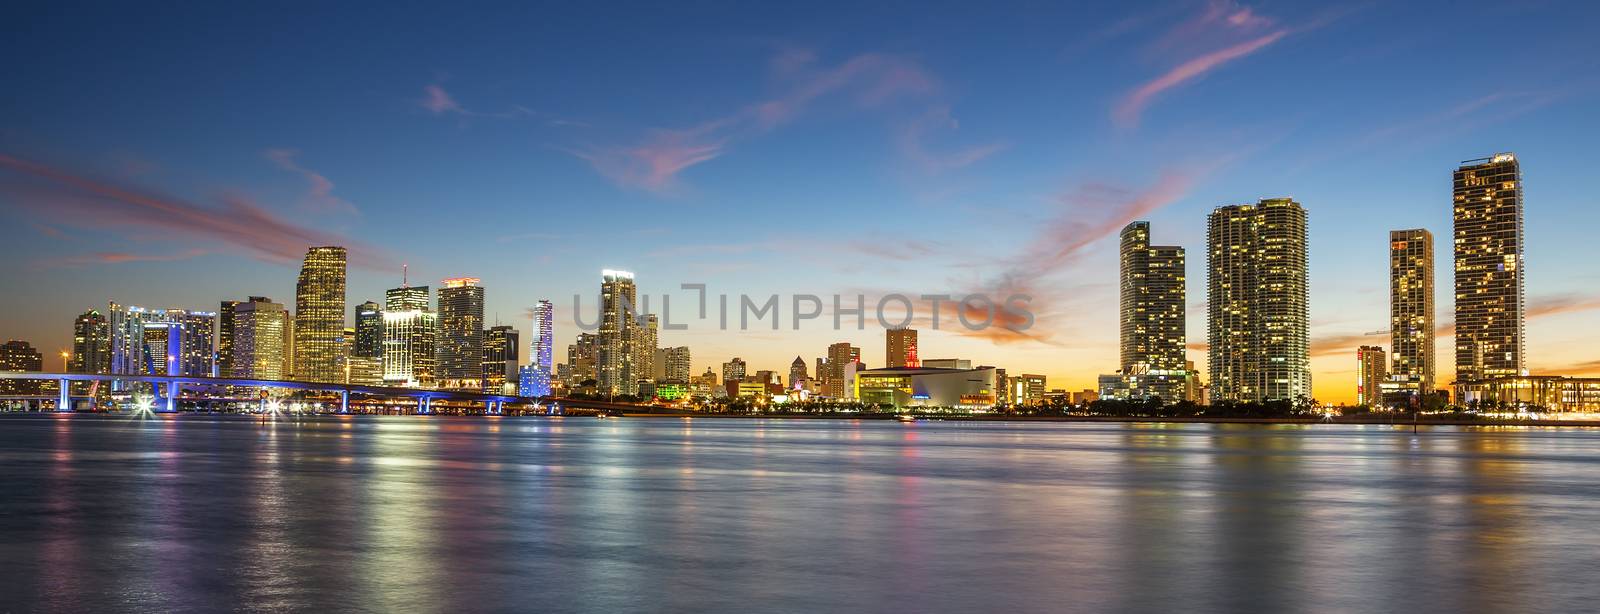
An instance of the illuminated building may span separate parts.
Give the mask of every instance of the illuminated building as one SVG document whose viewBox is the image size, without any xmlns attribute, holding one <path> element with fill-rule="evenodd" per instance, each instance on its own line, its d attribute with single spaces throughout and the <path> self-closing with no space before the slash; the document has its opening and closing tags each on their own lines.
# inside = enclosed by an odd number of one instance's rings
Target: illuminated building
<svg viewBox="0 0 1600 614">
<path fill-rule="evenodd" d="M 1290 198 L 1263 199 L 1256 204 L 1219 207 L 1210 214 L 1208 226 L 1208 317 L 1209 365 L 1212 401 L 1263 401 L 1311 396 L 1309 360 L 1309 296 L 1306 210 Z"/>
<path fill-rule="evenodd" d="M 792 390 L 809 378 L 807 370 L 807 364 L 803 358 L 796 356 L 790 367 L 788 382 L 788 388 Z"/>
<path fill-rule="evenodd" d="M 568 357 L 567 364 L 569 368 L 568 385 L 574 387 L 580 386 L 587 381 L 598 381 L 598 366 L 599 344 L 598 335 L 590 333 L 580 333 L 577 337 L 575 343 L 568 346 Z"/>
<path fill-rule="evenodd" d="M 733 359 L 722 364 L 722 379 L 724 383 L 736 383 L 742 381 L 746 378 L 747 365 L 741 358 L 735 357 Z"/>
<path fill-rule="evenodd" d="M 639 382 L 654 380 L 656 368 L 655 354 L 658 348 L 658 317 L 652 313 L 644 316 L 644 322 L 633 326 L 629 338 L 629 343 L 632 350 L 632 371 L 634 380 Z"/>
<path fill-rule="evenodd" d="M 144 324 L 147 319 L 156 319 L 155 315 L 140 307 L 126 306 L 111 302 L 108 309 L 110 337 L 110 353 L 109 372 L 115 374 L 148 374 L 148 368 L 146 362 L 144 336 Z M 121 391 L 127 388 L 128 384 L 123 382 L 113 382 L 114 389 Z"/>
<path fill-rule="evenodd" d="M 519 392 L 524 396 L 546 396 L 550 394 L 553 375 L 552 369 L 553 335 L 553 304 L 548 300 L 539 300 L 533 310 L 533 330 L 527 376 L 519 385 Z M 574 358 L 569 347 L 569 362 Z M 592 371 L 592 357 L 589 364 Z"/>
<path fill-rule="evenodd" d="M 1390 231 L 1391 349 L 1391 367 L 1389 379 L 1393 385 L 1386 388 L 1426 394 L 1434 388 L 1435 361 L 1433 236 L 1425 229 Z M 1374 399 L 1369 399 L 1367 405 L 1377 404 Z"/>
<path fill-rule="evenodd" d="M 962 370 L 921 367 L 900 367 L 861 370 L 854 374 L 854 395 L 861 403 L 888 406 L 896 408 L 913 407 L 937 407 L 973 410 L 992 408 L 996 402 L 996 371 L 992 368 Z"/>
<path fill-rule="evenodd" d="M 109 309 L 109 361 L 108 372 L 116 374 L 209 376 L 213 374 L 215 313 L 173 309 L 167 310 L 151 310 L 133 306 L 125 306 L 112 302 Z M 113 385 L 118 391 L 130 389 L 126 383 L 118 382 Z"/>
<path fill-rule="evenodd" d="M 1456 381 L 1456 393 L 1458 402 L 1466 406 L 1484 409 L 1484 405 L 1509 407 L 1535 406 L 1556 412 L 1600 412 L 1600 378 L 1586 377 L 1508 375 L 1468 381 Z"/>
<path fill-rule="evenodd" d="M 1360 346 L 1357 353 L 1357 405 L 1375 407 L 1383 404 L 1383 388 L 1381 384 L 1388 378 L 1387 363 L 1384 349 L 1378 346 Z"/>
<path fill-rule="evenodd" d="M 443 280 L 443 285 L 438 292 L 437 379 L 441 388 L 454 389 L 483 389 L 484 333 L 484 288 L 477 285 L 480 279 L 463 277 Z"/>
<path fill-rule="evenodd" d="M 1454 173 L 1455 348 L 1456 377 L 1460 380 L 1474 380 L 1510 375 L 1525 375 L 1525 301 L 1524 297 L 1522 188 L 1519 163 L 1512 153 L 1500 153 L 1490 158 L 1467 160 Z"/>
<path fill-rule="evenodd" d="M 383 380 L 386 385 L 429 388 L 434 385 L 436 373 L 436 345 L 438 321 L 436 314 L 430 310 L 429 286 L 404 286 L 387 291 L 384 312 Z"/>
<path fill-rule="evenodd" d="M 281 380 L 285 378 L 286 331 L 290 327 L 291 318 L 285 306 L 264 297 L 251 297 L 246 301 L 234 302 L 231 309 L 232 340 L 230 350 L 231 357 L 229 362 L 231 370 L 227 375 L 233 377 L 270 380 Z"/>
<path fill-rule="evenodd" d="M 892 328 L 885 331 L 886 337 L 886 367 L 891 368 L 916 367 L 920 366 L 918 359 L 918 339 L 916 330 L 909 328 Z"/>
<path fill-rule="evenodd" d="M 370 357 L 381 359 L 383 351 L 383 329 L 382 306 L 375 302 L 369 300 L 358 305 L 355 312 L 354 340 L 350 352 L 351 356 Z"/>
<path fill-rule="evenodd" d="M 1042 375 L 1024 374 L 1019 376 L 1011 377 L 1007 383 L 1010 388 L 1008 395 L 1016 405 L 1036 405 L 1044 402 L 1044 393 L 1046 389 L 1046 377 Z"/>
<path fill-rule="evenodd" d="M 1015 402 L 1011 394 L 1010 380 L 1005 369 L 1001 368 L 996 368 L 996 401 L 997 405 L 1009 404 Z"/>
<path fill-rule="evenodd" d="M 854 392 L 848 386 L 845 371 L 849 365 L 860 362 L 860 349 L 845 342 L 831 344 L 828 348 L 824 383 L 825 395 L 834 398 L 845 398 Z"/>
<path fill-rule="evenodd" d="M 633 394 L 636 390 L 636 375 L 634 365 L 637 349 L 633 339 L 637 325 L 634 319 L 636 291 L 632 272 L 606 269 L 602 271 L 601 300 L 601 320 L 597 338 L 597 383 L 600 394 Z"/>
<path fill-rule="evenodd" d="M 495 393 L 508 393 L 508 384 L 520 385 L 518 374 L 520 343 L 520 334 L 509 325 L 496 325 L 484 332 L 483 359 L 481 366 L 481 375 L 484 391 Z"/>
<path fill-rule="evenodd" d="M 1185 250 L 1176 246 L 1151 246 L 1150 241 L 1150 226 L 1148 222 L 1136 221 L 1125 227 L 1120 234 L 1120 377 L 1123 381 L 1109 387 L 1102 381 L 1100 395 L 1108 398 L 1139 399 L 1157 398 L 1170 402 L 1184 399 L 1192 373 L 1186 368 L 1186 297 Z"/>
<path fill-rule="evenodd" d="M 663 356 L 665 363 L 663 370 L 663 381 L 680 382 L 687 382 L 691 376 L 692 370 L 690 348 L 686 346 L 663 348 Z"/>
<path fill-rule="evenodd" d="M 654 392 L 656 398 L 666 401 L 672 401 L 687 398 L 691 392 L 690 386 L 686 383 L 669 381 L 658 383 L 655 387 Z"/>
<path fill-rule="evenodd" d="M 234 372 L 232 364 L 232 349 L 235 336 L 234 327 L 234 309 L 241 301 L 226 300 L 221 302 L 217 320 L 216 358 L 217 372 L 219 376 L 228 377 Z"/>
<path fill-rule="evenodd" d="M 935 368 L 958 369 L 968 370 L 973 368 L 971 359 L 926 359 L 920 361 L 920 366 Z"/>
<path fill-rule="evenodd" d="M 215 364 L 214 331 L 216 327 L 217 313 L 170 309 L 164 313 L 165 320 L 174 326 L 173 333 L 179 336 L 176 345 L 176 364 L 167 370 L 171 374 L 197 376 L 212 376 L 215 372 Z"/>
<path fill-rule="evenodd" d="M 314 382 L 343 382 L 345 376 L 342 360 L 344 356 L 343 336 L 346 312 L 346 251 L 344 247 L 325 246 L 310 248 L 305 256 L 296 287 L 293 340 L 294 369 L 292 375 L 296 380 Z"/>
<path fill-rule="evenodd" d="M 12 340 L 0 345 L 0 371 L 39 372 L 43 370 L 43 354 L 25 341 Z M 11 380 L 0 380 L 0 394 L 21 395 L 39 395 L 43 393 L 43 380 Z"/>
<path fill-rule="evenodd" d="M 99 311 L 91 309 L 77 317 L 74 322 L 73 347 L 68 368 L 69 372 L 102 374 L 110 371 L 110 334 L 108 321 Z"/>
</svg>

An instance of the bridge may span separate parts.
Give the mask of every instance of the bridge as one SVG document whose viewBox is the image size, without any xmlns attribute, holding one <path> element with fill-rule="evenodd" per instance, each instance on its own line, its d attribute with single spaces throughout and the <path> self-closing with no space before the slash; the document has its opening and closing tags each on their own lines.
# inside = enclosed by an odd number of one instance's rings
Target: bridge
<svg viewBox="0 0 1600 614">
<path fill-rule="evenodd" d="M 339 413 L 348 413 L 351 394 L 392 399 L 414 399 L 419 413 L 432 413 L 433 401 L 453 401 L 483 404 L 486 413 L 494 414 L 503 413 L 505 404 L 552 404 L 598 411 L 636 411 L 646 406 L 553 397 L 528 397 L 461 390 L 445 390 L 336 383 L 240 378 L 168 375 L 106 374 L 0 371 L 0 380 L 55 381 L 59 387 L 56 400 L 57 411 L 72 411 L 74 397 L 70 390 L 69 382 L 130 382 L 149 383 L 159 392 L 164 392 L 158 411 L 176 413 L 178 399 L 184 387 L 213 386 L 234 386 L 337 393 L 339 397 Z M 81 398 L 91 398 L 85 395 L 77 395 Z"/>
</svg>

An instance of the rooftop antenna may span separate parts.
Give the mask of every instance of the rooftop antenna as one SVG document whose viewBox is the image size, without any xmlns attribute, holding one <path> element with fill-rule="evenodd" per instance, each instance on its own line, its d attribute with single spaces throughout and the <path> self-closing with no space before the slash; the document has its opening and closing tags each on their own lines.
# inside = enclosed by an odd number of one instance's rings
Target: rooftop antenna
<svg viewBox="0 0 1600 614">
<path fill-rule="evenodd" d="M 403 264 L 403 281 L 402 288 L 409 288 L 408 277 L 408 264 Z"/>
</svg>

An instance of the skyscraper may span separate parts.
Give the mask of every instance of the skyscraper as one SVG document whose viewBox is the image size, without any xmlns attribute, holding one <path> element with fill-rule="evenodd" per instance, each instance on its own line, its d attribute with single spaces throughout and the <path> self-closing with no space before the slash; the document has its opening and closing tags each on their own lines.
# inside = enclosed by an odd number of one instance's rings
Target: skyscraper
<svg viewBox="0 0 1600 614">
<path fill-rule="evenodd" d="M 845 398 L 849 392 L 847 386 L 846 370 L 849 365 L 859 362 L 860 349 L 846 342 L 831 344 L 828 349 L 826 365 L 827 371 L 827 376 L 825 380 L 825 394 L 830 397 L 837 398 Z"/>
<path fill-rule="evenodd" d="M 803 358 L 796 356 L 790 367 L 788 383 L 789 390 L 794 390 L 797 385 L 805 381 L 808 377 L 807 364 Z"/>
<path fill-rule="evenodd" d="M 481 389 L 483 385 L 484 289 L 477 285 L 480 279 L 463 277 L 443 280 L 443 285 L 438 293 L 438 321 L 439 325 L 437 377 L 442 388 Z"/>
<path fill-rule="evenodd" d="M 369 357 L 381 359 L 383 347 L 383 329 L 382 306 L 371 300 L 364 302 L 357 306 L 355 314 L 355 336 L 351 351 L 351 356 Z"/>
<path fill-rule="evenodd" d="M 1306 210 L 1290 198 L 1263 199 L 1256 204 L 1219 207 L 1210 214 L 1208 222 L 1208 339 L 1213 401 L 1262 401 L 1310 397 L 1312 388 L 1309 366 L 1309 294 Z"/>
<path fill-rule="evenodd" d="M 691 357 L 690 348 L 686 346 L 664 348 L 664 355 L 665 365 L 663 371 L 663 380 L 676 383 L 687 383 L 692 373 Z"/>
<path fill-rule="evenodd" d="M 632 349 L 633 378 L 636 382 L 653 378 L 656 369 L 655 360 L 655 354 L 658 347 L 658 317 L 654 314 L 642 315 L 643 322 L 634 325 L 632 329 L 633 333 L 630 337 L 630 342 Z"/>
<path fill-rule="evenodd" d="M 1378 346 L 1359 346 L 1357 354 L 1357 405 L 1378 406 L 1383 403 L 1381 383 L 1388 378 L 1387 365 L 1384 349 Z"/>
<path fill-rule="evenodd" d="M 920 366 L 918 355 L 918 338 L 916 329 L 901 327 L 886 330 L 886 366 L 891 368 Z"/>
<path fill-rule="evenodd" d="M 232 348 L 234 337 L 234 309 L 240 301 L 225 300 L 220 302 L 217 320 L 216 359 L 218 376 L 230 377 L 233 372 L 232 359 Z"/>
<path fill-rule="evenodd" d="M 110 347 L 109 372 L 115 374 L 136 374 L 141 375 L 149 373 L 146 357 L 144 337 L 144 324 L 147 319 L 155 319 L 155 315 L 140 307 L 134 306 L 125 306 L 111 301 L 108 308 L 110 337 Z M 112 382 L 115 390 L 124 390 L 129 388 L 129 382 Z"/>
<path fill-rule="evenodd" d="M 1435 333 L 1433 236 L 1426 229 L 1392 230 L 1390 234 L 1391 296 L 1391 380 L 1403 390 L 1411 390 L 1426 394 L 1433 389 L 1435 370 Z"/>
<path fill-rule="evenodd" d="M 481 369 L 482 389 L 486 392 L 501 394 L 508 392 L 508 383 L 515 387 L 518 383 L 518 373 L 520 345 L 520 334 L 510 325 L 496 325 L 484 331 L 483 354 Z"/>
<path fill-rule="evenodd" d="M 309 248 L 297 281 L 294 320 L 294 376 L 297 380 L 313 382 L 341 382 L 345 379 L 342 361 L 344 355 L 343 332 L 345 328 L 346 292 L 346 251 L 344 247 L 325 246 Z"/>
<path fill-rule="evenodd" d="M 723 363 L 722 372 L 722 378 L 724 382 L 739 382 L 744 380 L 747 375 L 747 363 L 738 357 L 735 357 L 728 362 Z"/>
<path fill-rule="evenodd" d="M 384 324 L 383 380 L 386 385 L 414 387 L 432 387 L 435 381 L 436 361 L 437 317 L 429 307 L 429 288 L 425 286 L 413 287 L 404 284 L 401 288 L 387 290 L 383 315 Z"/>
<path fill-rule="evenodd" d="M 1150 226 L 1148 222 L 1136 221 L 1125 227 L 1120 234 L 1120 332 L 1121 382 L 1131 398 L 1141 399 L 1155 397 L 1168 401 L 1184 400 L 1188 377 L 1192 376 L 1186 368 L 1186 295 L 1185 250 L 1177 246 L 1151 246 L 1150 241 Z"/>
<path fill-rule="evenodd" d="M 636 289 L 633 274 L 627 271 L 613 270 L 602 270 L 601 305 L 601 321 L 598 333 L 597 379 L 600 394 L 620 394 L 627 395 L 636 393 L 636 374 L 634 368 L 635 346 L 633 340 L 637 326 L 633 318 L 635 310 Z"/>
<path fill-rule="evenodd" d="M 1525 319 L 1522 192 L 1519 163 L 1512 153 L 1500 153 L 1488 158 L 1464 161 L 1454 174 L 1455 339 L 1457 380 L 1469 381 L 1498 376 L 1525 374 Z"/>
<path fill-rule="evenodd" d="M 233 377 L 270 380 L 282 380 L 285 376 L 286 331 L 290 325 L 290 316 L 284 305 L 272 301 L 265 297 L 254 296 L 245 301 L 236 301 L 232 306 L 232 340 L 230 346 L 230 371 L 224 375 Z"/>
<path fill-rule="evenodd" d="M 599 344 L 598 335 L 591 333 L 580 333 L 576 338 L 574 344 L 569 345 L 567 359 L 569 378 L 566 383 L 570 387 L 584 386 L 584 382 L 598 379 L 598 366 Z"/>
<path fill-rule="evenodd" d="M 91 373 L 101 374 L 109 372 L 110 362 L 110 336 L 109 325 L 105 317 L 98 311 L 92 309 L 76 317 L 74 324 L 73 347 L 68 370 L 77 373 Z"/>
<path fill-rule="evenodd" d="M 550 394 L 553 375 L 552 367 L 553 341 L 553 303 L 548 300 L 539 300 L 534 307 L 532 337 L 530 345 L 530 362 L 529 367 L 530 377 L 527 386 L 523 386 L 520 392 L 523 396 L 546 396 Z"/>
</svg>

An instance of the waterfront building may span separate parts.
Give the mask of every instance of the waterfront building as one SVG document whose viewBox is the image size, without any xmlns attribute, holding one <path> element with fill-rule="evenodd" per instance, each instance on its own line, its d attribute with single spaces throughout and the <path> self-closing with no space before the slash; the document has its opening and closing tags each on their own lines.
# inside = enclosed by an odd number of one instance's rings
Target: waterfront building
<svg viewBox="0 0 1600 614">
<path fill-rule="evenodd" d="M 632 352 L 634 380 L 641 382 L 654 380 L 657 367 L 656 354 L 658 347 L 658 317 L 654 314 L 643 315 L 643 322 L 633 326 L 630 341 Z"/>
<path fill-rule="evenodd" d="M 1357 399 L 1356 404 L 1371 407 L 1383 406 L 1383 383 L 1388 379 L 1387 362 L 1384 349 L 1378 346 L 1360 346 L 1357 353 Z"/>
<path fill-rule="evenodd" d="M 790 367 L 788 378 L 788 389 L 793 390 L 804 382 L 809 379 L 806 362 L 803 358 L 796 356 Z"/>
<path fill-rule="evenodd" d="M 1208 218 L 1208 349 L 1212 401 L 1258 402 L 1311 396 L 1311 374 L 1309 366 L 1309 291 L 1306 210 L 1290 198 L 1272 198 L 1249 204 L 1219 207 Z"/>
<path fill-rule="evenodd" d="M 1462 405 L 1484 409 L 1496 407 L 1515 408 L 1532 406 L 1555 412 L 1576 412 L 1591 413 L 1600 412 L 1600 377 L 1575 377 L 1548 375 L 1508 375 L 1472 380 L 1457 380 L 1456 385 L 1456 399 Z"/>
<path fill-rule="evenodd" d="M 1149 222 L 1137 221 L 1125 226 L 1120 235 L 1120 361 L 1119 374 L 1123 381 L 1111 387 L 1116 395 L 1107 397 L 1139 400 L 1157 398 L 1170 402 L 1184 400 L 1192 373 L 1186 367 L 1186 275 L 1185 250 L 1180 246 L 1151 246 Z M 1106 395 L 1107 387 L 1102 385 L 1100 395 Z"/>
<path fill-rule="evenodd" d="M 242 301 L 230 300 L 225 300 L 220 302 L 217 320 L 216 355 L 217 375 L 227 377 L 234 372 L 232 361 L 232 351 L 235 334 L 234 324 L 235 320 L 234 313 L 235 307 Z"/>
<path fill-rule="evenodd" d="M 633 340 L 637 326 L 634 317 L 636 306 L 636 289 L 633 272 L 606 269 L 602 271 L 601 296 L 600 300 L 601 318 L 597 341 L 597 384 L 601 394 L 620 395 L 635 394 L 637 377 L 634 365 L 637 349 Z"/>
<path fill-rule="evenodd" d="M 860 370 L 855 373 L 853 396 L 863 403 L 889 406 L 897 409 L 909 407 L 933 407 L 969 410 L 986 410 L 995 406 L 996 373 L 994 368 L 966 369 L 948 369 L 924 367 L 898 367 Z"/>
<path fill-rule="evenodd" d="M 431 311 L 429 298 L 430 290 L 428 286 L 404 286 L 387 291 L 384 312 L 383 379 L 386 385 L 429 388 L 434 386 L 436 374 L 436 347 L 438 327 L 437 315 Z"/>
<path fill-rule="evenodd" d="M 552 302 L 548 300 L 539 300 L 533 308 L 533 326 L 527 378 L 519 388 L 520 395 L 529 396 L 546 396 L 550 395 L 552 379 L 553 326 L 554 315 Z M 592 369 L 592 359 L 590 363 Z"/>
<path fill-rule="evenodd" d="M 847 398 L 854 393 L 846 379 L 846 369 L 851 365 L 860 362 L 860 349 L 846 342 L 833 343 L 828 347 L 826 364 L 827 374 L 825 380 L 825 395 L 834 398 Z"/>
<path fill-rule="evenodd" d="M 520 334 L 510 325 L 496 325 L 484 331 L 483 354 L 481 369 L 482 387 L 485 392 L 496 393 L 514 393 L 520 386 L 518 369 L 520 361 Z"/>
<path fill-rule="evenodd" d="M 691 355 L 690 348 L 685 346 L 663 348 L 663 358 L 665 362 L 662 380 L 674 382 L 687 382 L 691 376 L 692 372 Z"/>
<path fill-rule="evenodd" d="M 576 338 L 575 343 L 568 346 L 567 361 L 569 375 L 566 381 L 568 385 L 575 388 L 581 386 L 587 381 L 598 382 L 598 376 L 599 336 L 592 333 L 580 333 Z M 597 385 L 591 382 L 591 386 Z"/>
<path fill-rule="evenodd" d="M 1457 380 L 1474 380 L 1526 374 L 1525 337 L 1524 256 L 1522 186 L 1519 161 L 1512 153 L 1501 153 L 1488 158 L 1465 161 L 1453 174 L 1454 267 L 1455 275 L 1455 364 Z"/>
<path fill-rule="evenodd" d="M 1423 228 L 1390 231 L 1391 348 L 1391 366 L 1389 379 L 1397 389 L 1426 395 L 1434 389 L 1435 364 L 1434 255 L 1432 234 Z"/>
<path fill-rule="evenodd" d="M 920 366 L 918 358 L 918 332 L 914 329 L 901 327 L 903 328 L 893 328 L 885 330 L 886 348 L 886 367 L 891 368 L 916 367 Z"/>
<path fill-rule="evenodd" d="M 40 372 L 44 370 L 43 354 L 26 341 L 11 340 L 0 346 L 0 371 Z M 43 395 L 43 380 L 10 380 L 0 380 L 0 394 L 13 395 Z"/>
<path fill-rule="evenodd" d="M 230 344 L 229 377 L 270 380 L 283 380 L 286 376 L 286 342 L 289 337 L 286 332 L 290 326 L 291 319 L 286 307 L 265 297 L 254 296 L 245 301 L 234 301 L 230 309 L 232 337 Z"/>
<path fill-rule="evenodd" d="M 102 374 L 110 371 L 110 333 L 108 320 L 99 311 L 91 309 L 77 317 L 74 322 L 73 346 L 68 368 L 69 372 Z"/>
<path fill-rule="evenodd" d="M 345 354 L 343 339 L 346 311 L 346 248 L 333 246 L 310 247 L 302 264 L 296 287 L 293 340 L 294 367 L 292 375 L 296 380 L 314 382 L 342 382 L 345 376 L 342 360 Z"/>
<path fill-rule="evenodd" d="M 383 351 L 383 308 L 377 302 L 368 300 L 355 307 L 355 317 L 354 338 L 350 350 L 350 356 L 381 358 Z"/>
<path fill-rule="evenodd" d="M 440 388 L 455 389 L 483 389 L 485 295 L 478 278 L 461 277 L 442 280 L 443 284 L 438 293 L 438 328 L 436 377 Z"/>
</svg>

